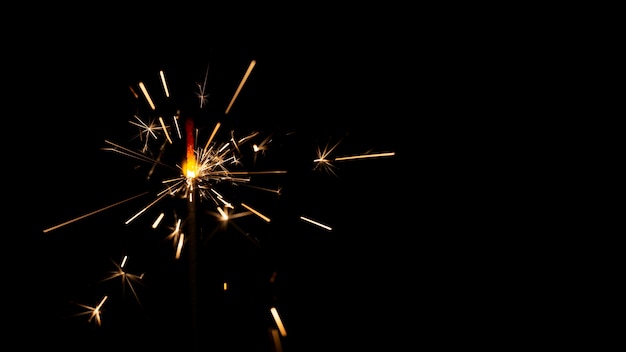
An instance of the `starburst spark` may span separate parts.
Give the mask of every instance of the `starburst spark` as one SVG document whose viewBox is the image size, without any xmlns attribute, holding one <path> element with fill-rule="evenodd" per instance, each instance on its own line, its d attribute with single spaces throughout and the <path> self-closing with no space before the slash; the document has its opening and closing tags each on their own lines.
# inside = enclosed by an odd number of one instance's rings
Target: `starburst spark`
<svg viewBox="0 0 626 352">
<path fill-rule="evenodd" d="M 86 304 L 77 303 L 77 305 L 86 309 L 87 311 L 76 314 L 75 316 L 89 315 L 87 322 L 90 323 L 93 321 L 97 326 L 102 326 L 102 320 L 101 316 L 102 312 L 102 307 L 109 296 L 104 296 L 98 305 L 94 306 L 84 305 Z"/>
<path fill-rule="evenodd" d="M 207 101 L 209 95 L 206 92 L 206 85 L 207 83 L 209 66 L 207 64 L 207 68 L 205 74 L 204 80 L 202 84 L 196 83 L 199 91 L 196 95 L 198 99 L 199 97 L 200 103 L 200 108 L 203 108 Z"/>
<path fill-rule="evenodd" d="M 122 283 L 123 294 L 125 292 L 127 286 L 130 289 L 134 297 L 139 304 L 141 304 L 137 293 L 133 285 L 133 282 L 140 282 L 143 278 L 144 274 L 137 275 L 128 273 L 124 270 L 128 257 L 125 255 L 120 264 L 113 262 L 117 269 L 118 270 L 112 271 L 108 274 L 111 274 L 102 280 L 102 282 L 114 279 L 120 276 Z"/>
</svg>

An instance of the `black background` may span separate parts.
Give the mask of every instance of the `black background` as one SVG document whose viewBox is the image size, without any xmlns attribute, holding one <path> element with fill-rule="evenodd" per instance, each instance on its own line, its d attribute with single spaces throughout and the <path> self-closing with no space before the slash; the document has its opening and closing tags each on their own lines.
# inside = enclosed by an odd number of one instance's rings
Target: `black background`
<svg viewBox="0 0 626 352">
<path fill-rule="evenodd" d="M 29 39 L 11 42 L 12 97 L 11 122 L 6 131 L 7 166 L 17 193 L 14 221 L 20 241 L 6 250 L 18 275 L 6 288 L 17 296 L 14 327 L 27 333 L 20 343 L 72 349 L 118 350 L 157 347 L 225 351 L 271 351 L 268 329 L 275 326 L 268 307 L 277 306 L 289 334 L 282 339 L 283 351 L 345 350 L 421 343 L 442 325 L 431 297 L 438 295 L 436 273 L 442 266 L 434 252 L 432 235 L 443 231 L 432 217 L 439 205 L 424 203 L 434 171 L 423 166 L 433 158 L 433 119 L 440 115 L 436 101 L 440 88 L 437 46 L 429 29 L 415 26 L 415 19 L 403 9 L 340 14 L 323 10 L 314 17 L 297 10 L 290 16 L 261 16 L 253 9 L 207 13 L 191 8 L 174 13 L 117 11 L 51 20 Z M 135 129 L 127 123 L 146 103 L 133 98 L 128 87 L 144 80 L 155 96 L 159 95 L 158 71 L 164 70 L 172 91 L 171 105 L 190 112 L 205 136 L 218 120 L 224 123 L 220 137 L 233 130 L 240 137 L 255 131 L 276 136 L 261 165 L 289 171 L 275 179 L 260 177 L 260 181 L 284 186 L 281 198 L 263 196 L 244 190 L 234 195 L 271 213 L 270 225 L 252 217 L 241 219 L 239 226 L 260 240 L 259 248 L 233 227 L 198 245 L 197 323 L 191 317 L 189 266 L 186 256 L 176 262 L 165 230 L 151 230 L 148 219 L 124 226 L 124 221 L 151 200 L 144 196 L 44 234 L 45 229 L 151 189 L 145 181 L 145 165 L 104 149 L 106 139 L 130 146 Z M 316 148 L 339 143 L 334 156 L 394 151 L 395 157 L 337 163 L 336 175 L 313 170 Z M 100 282 L 128 254 L 128 273 L 145 273 L 143 284 L 135 284 L 140 305 L 118 279 Z M 108 294 L 101 328 L 87 322 L 76 303 L 95 305 Z M 202 83 L 208 65 L 208 106 L 203 112 L 195 108 L 196 83 Z M 228 116 L 223 113 L 252 59 L 257 64 Z M 324 231 L 298 220 L 300 215 L 309 215 L 333 226 L 333 232 Z M 204 231 L 212 230 L 203 212 L 197 212 Z M 231 290 L 222 291 L 222 282 L 229 281 Z"/>
</svg>

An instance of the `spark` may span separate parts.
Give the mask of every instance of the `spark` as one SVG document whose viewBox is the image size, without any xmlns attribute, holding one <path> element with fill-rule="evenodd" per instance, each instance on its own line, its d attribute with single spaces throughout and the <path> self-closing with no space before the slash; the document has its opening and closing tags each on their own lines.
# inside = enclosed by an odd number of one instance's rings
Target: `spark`
<svg viewBox="0 0 626 352">
<path fill-rule="evenodd" d="M 218 129 L 220 128 L 221 124 L 220 122 L 217 122 L 216 125 L 213 130 L 209 138 L 208 139 L 206 144 L 204 148 L 205 150 L 209 148 L 210 144 L 211 144 L 214 137 L 217 132 Z"/>
<path fill-rule="evenodd" d="M 242 206 L 250 211 L 261 218 L 262 219 L 267 222 L 268 222 L 272 221 L 266 216 L 262 214 L 258 211 L 247 205 L 248 204 L 241 203 Z"/>
<path fill-rule="evenodd" d="M 166 135 L 167 139 L 170 144 L 174 144 L 173 143 L 168 132 L 167 131 L 167 126 L 166 126 L 164 121 L 162 117 L 159 117 L 159 120 L 165 135 Z"/>
<path fill-rule="evenodd" d="M 276 307 L 272 307 L 271 306 L 270 311 L 280 332 L 283 337 L 287 336 L 287 333 L 279 314 Z"/>
<path fill-rule="evenodd" d="M 381 152 L 383 153 L 365 154 L 349 156 L 337 157 L 336 156 L 335 161 L 353 160 L 358 159 L 374 158 L 387 157 L 393 156 L 396 154 L 393 152 Z"/>
<path fill-rule="evenodd" d="M 134 97 L 136 100 L 138 97 L 138 95 L 135 91 L 132 86 L 129 86 L 129 88 L 131 92 L 131 93 Z"/>
<path fill-rule="evenodd" d="M 138 275 L 128 273 L 123 269 L 125 265 L 127 260 L 127 256 L 125 255 L 120 264 L 113 262 L 117 269 L 116 271 L 111 271 L 109 276 L 100 281 L 107 281 L 119 277 L 121 278 L 123 291 L 125 294 L 126 287 L 128 286 L 137 302 L 141 305 L 139 298 L 133 285 L 133 282 L 138 282 L 143 279 L 144 274 Z"/>
<path fill-rule="evenodd" d="M 148 124 L 143 121 L 136 115 L 134 116 L 138 122 L 133 121 L 129 121 L 129 123 L 140 128 L 139 138 L 144 141 L 144 145 L 142 150 L 143 152 L 147 151 L 150 138 L 151 135 L 156 141 L 157 137 L 156 131 L 161 130 L 161 129 L 166 130 L 164 126 L 159 127 L 152 121 Z"/>
<path fill-rule="evenodd" d="M 165 238 L 172 241 L 176 250 L 175 253 L 175 258 L 180 259 L 185 239 L 185 235 L 181 230 L 181 226 L 182 220 L 178 219 L 175 226 L 173 228 L 169 228 L 173 231 Z"/>
<path fill-rule="evenodd" d="M 161 212 L 155 221 L 153 222 L 152 227 L 154 229 L 156 229 L 157 228 L 164 217 L 165 215 L 165 213 Z"/>
<path fill-rule="evenodd" d="M 157 203 L 168 195 L 168 193 L 163 193 L 159 196 L 152 202 L 143 208 L 133 216 L 126 220 L 125 224 L 127 225 L 133 221 L 151 207 Z"/>
<path fill-rule="evenodd" d="M 335 149 L 339 144 L 341 140 L 336 143 L 336 144 L 329 148 L 328 143 L 322 151 L 318 145 L 317 150 L 317 158 L 313 160 L 316 164 L 313 170 L 321 169 L 335 176 L 337 176 L 334 169 L 336 167 L 332 163 L 332 159 L 329 158 L 329 156 Z"/>
<path fill-rule="evenodd" d="M 152 110 L 156 110 L 156 107 L 153 102 L 143 82 L 139 82 L 139 86 L 145 97 Z"/>
<path fill-rule="evenodd" d="M 164 91 L 165 96 L 169 98 L 170 97 L 169 92 L 168 86 L 166 80 L 165 75 L 163 70 L 162 69 L 159 73 Z"/>
<path fill-rule="evenodd" d="M 95 321 L 96 326 L 101 326 L 102 324 L 101 314 L 102 312 L 102 307 L 105 302 L 108 298 L 108 296 L 104 296 L 98 305 L 94 306 L 94 307 L 83 304 L 78 303 L 76 304 L 86 309 L 88 310 L 82 313 L 76 314 L 76 316 L 87 315 L 89 315 L 88 321 L 89 323 L 93 321 Z"/>
<path fill-rule="evenodd" d="M 208 242 L 219 230 L 224 231 L 228 228 L 229 224 L 242 234 L 254 244 L 259 247 L 259 243 L 257 239 L 250 236 L 250 234 L 244 231 L 231 220 L 242 217 L 248 216 L 253 214 L 252 212 L 248 211 L 236 213 L 234 211 L 234 207 L 229 203 L 222 208 L 220 207 L 216 207 L 217 212 L 211 211 L 207 211 L 207 213 L 215 218 L 218 222 L 218 224 L 209 235 L 205 238 L 204 242 Z"/>
<path fill-rule="evenodd" d="M 394 152 L 367 153 L 358 155 L 344 156 L 332 158 L 331 159 L 330 155 L 335 149 L 341 141 L 336 143 L 336 144 L 329 148 L 328 144 L 322 149 L 318 146 L 316 151 L 317 157 L 312 161 L 317 164 L 314 166 L 314 170 L 320 169 L 325 171 L 336 176 L 335 169 L 336 167 L 333 162 L 362 159 L 389 157 L 396 155 Z"/>
<path fill-rule="evenodd" d="M 127 202 L 131 200 L 144 195 L 149 192 L 143 192 L 143 193 L 136 195 L 121 201 L 102 208 L 96 210 L 78 217 L 72 219 L 65 222 L 49 228 L 43 230 L 44 233 L 47 233 L 75 222 L 104 211 L 106 210 Z"/>
<path fill-rule="evenodd" d="M 205 93 L 207 80 L 208 76 L 209 65 L 207 65 L 207 68 L 202 86 L 198 82 L 197 85 L 199 91 L 196 95 L 200 100 L 200 108 L 203 108 L 204 105 L 207 101 L 207 99 L 209 95 Z"/>
<path fill-rule="evenodd" d="M 307 222 L 312 224 L 329 231 L 333 231 L 331 227 L 320 222 L 304 216 L 300 216 L 300 219 Z"/>
<path fill-rule="evenodd" d="M 238 87 L 229 104 L 225 112 L 226 116 L 227 115 L 232 107 L 232 106 L 244 85 L 256 63 L 257 62 L 253 59 L 250 63 L 248 68 Z"/>
</svg>

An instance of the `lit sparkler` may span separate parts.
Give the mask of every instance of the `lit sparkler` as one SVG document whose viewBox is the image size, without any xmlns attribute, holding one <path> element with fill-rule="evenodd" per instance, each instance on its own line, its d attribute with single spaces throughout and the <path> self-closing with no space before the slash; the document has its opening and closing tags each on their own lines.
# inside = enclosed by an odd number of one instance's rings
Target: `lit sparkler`
<svg viewBox="0 0 626 352">
<path fill-rule="evenodd" d="M 244 161 L 251 159 L 254 166 L 257 162 L 257 158 L 264 155 L 272 142 L 272 135 L 262 136 L 260 132 L 253 132 L 237 139 L 233 130 L 226 139 L 220 139 L 221 121 L 215 121 L 210 134 L 206 137 L 203 130 L 196 127 L 196 121 L 207 122 L 183 115 L 179 109 L 174 112 L 160 111 L 160 99 L 156 99 L 149 93 L 159 89 L 149 89 L 143 82 L 139 82 L 138 87 L 150 110 L 145 117 L 138 113 L 128 122 L 139 130 L 138 136 L 141 143 L 136 149 L 108 140 L 103 150 L 113 152 L 149 165 L 147 179 L 152 180 L 157 170 L 166 172 L 156 192 L 143 192 L 119 202 L 43 230 L 47 233 L 147 194 L 153 193 L 153 198 L 124 221 L 127 226 L 167 199 L 183 199 L 188 205 L 189 215 L 179 219 L 174 208 L 174 219 L 169 228 L 170 232 L 165 238 L 174 244 L 174 258 L 181 259 L 184 250 L 190 250 L 191 262 L 195 261 L 195 210 L 202 203 L 204 213 L 216 220 L 217 225 L 203 240 L 208 241 L 218 230 L 224 231 L 230 225 L 258 246 L 259 240 L 233 221 L 243 217 L 254 216 L 266 223 L 272 222 L 270 214 L 254 201 L 242 200 L 227 189 L 246 189 L 280 195 L 281 187 L 272 188 L 252 184 L 257 175 L 274 175 L 287 174 L 285 170 L 273 170 L 255 171 L 244 168 Z M 370 152 L 358 155 L 332 156 L 339 143 L 331 147 L 317 148 L 317 156 L 314 160 L 314 170 L 324 170 L 335 175 L 335 163 L 341 162 L 394 156 L 395 152 Z M 132 283 L 142 279 L 143 275 L 128 274 L 124 268 L 127 257 L 120 264 L 115 263 L 118 270 L 112 272 L 105 280 L 121 277 L 124 287 L 128 286 L 138 302 L 140 302 Z M 228 115 L 257 62 L 252 60 L 223 115 Z M 201 111 L 207 106 L 209 96 L 206 91 L 208 65 L 202 84 L 196 84 L 199 90 L 196 94 Z M 89 320 L 101 325 L 101 307 L 109 296 L 105 296 L 96 307 L 80 305 L 88 310 Z M 330 225 L 302 214 L 299 219 L 306 223 L 327 231 L 333 231 Z M 158 71 L 165 99 L 170 99 L 171 93 L 164 71 Z M 271 311 L 281 335 L 286 337 L 286 331 L 274 306 Z M 151 223 L 153 229 L 157 229 L 168 216 L 161 210 Z M 176 154 L 175 161 L 168 160 L 169 152 L 173 147 Z M 137 100 L 141 97 L 131 85 L 130 91 Z M 175 147 L 181 143 L 184 153 Z"/>
</svg>

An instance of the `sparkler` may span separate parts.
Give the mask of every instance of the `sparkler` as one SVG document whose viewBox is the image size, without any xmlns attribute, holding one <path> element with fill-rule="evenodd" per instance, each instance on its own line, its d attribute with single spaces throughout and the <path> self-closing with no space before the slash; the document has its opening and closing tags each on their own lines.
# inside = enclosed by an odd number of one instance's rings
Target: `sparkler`
<svg viewBox="0 0 626 352">
<path fill-rule="evenodd" d="M 160 110 L 162 99 L 168 100 L 172 95 L 165 72 L 161 70 L 159 74 L 163 97 L 156 100 L 150 92 L 160 90 L 148 87 L 143 81 L 137 85 L 149 110 L 146 116 L 138 113 L 128 122 L 139 130 L 138 137 L 140 144 L 134 148 L 106 139 L 104 150 L 120 154 L 150 166 L 146 176 L 146 180 L 153 180 L 158 172 L 165 171 L 165 176 L 159 179 L 160 185 L 156 192 L 143 192 L 49 228 L 42 232 L 47 233 L 151 193 L 154 198 L 125 220 L 124 225 L 129 225 L 169 199 L 184 200 L 187 204 L 185 217 L 178 218 L 176 207 L 172 208 L 174 214 L 172 223 L 164 211 L 159 212 L 151 222 L 152 229 L 158 229 L 165 219 L 170 225 L 169 233 L 165 238 L 173 243 L 175 260 L 181 259 L 186 252 L 189 260 L 193 327 L 196 328 L 197 296 L 196 288 L 199 235 L 198 230 L 198 216 L 206 214 L 218 223 L 203 239 L 205 244 L 218 231 L 224 231 L 230 225 L 254 244 L 260 246 L 258 239 L 233 221 L 243 217 L 255 217 L 263 223 L 271 223 L 272 217 L 254 200 L 242 200 L 234 190 L 246 189 L 277 195 L 281 195 L 281 185 L 274 188 L 260 186 L 252 183 L 258 175 L 277 175 L 286 174 L 287 170 L 252 170 L 244 167 L 244 161 L 252 160 L 252 165 L 256 166 L 259 158 L 269 150 L 273 138 L 272 134 L 265 136 L 256 131 L 237 139 L 233 130 L 226 139 L 220 139 L 222 123 L 215 120 L 211 132 L 202 144 L 205 130 L 197 127 L 195 123 L 210 120 L 206 115 L 195 119 L 179 111 Z M 317 148 L 317 156 L 313 161 L 313 170 L 324 170 L 335 175 L 336 162 L 395 156 L 395 152 L 381 152 L 332 157 L 339 143 L 331 147 Z M 128 286 L 139 303 L 139 298 L 132 284 L 142 279 L 143 275 L 128 274 L 124 269 L 127 257 L 120 264 L 115 263 L 117 271 L 112 272 L 105 280 L 121 277 L 124 287 Z M 252 59 L 223 115 L 228 115 L 256 65 L 256 61 Z M 200 111 L 208 106 L 206 87 L 209 72 L 208 67 L 202 84 L 197 84 L 197 94 Z M 101 308 L 109 296 L 105 296 L 96 307 L 80 305 L 88 310 L 89 320 L 101 325 Z M 303 214 L 298 218 L 305 223 L 329 232 L 333 230 L 330 225 Z M 275 307 L 271 307 L 271 311 L 282 337 L 286 336 L 286 331 Z M 136 99 L 140 100 L 140 96 L 131 85 L 130 91 Z M 176 147 L 181 143 L 184 154 Z M 169 159 L 173 148 L 174 162 Z M 224 290 L 228 289 L 224 282 Z"/>
</svg>

